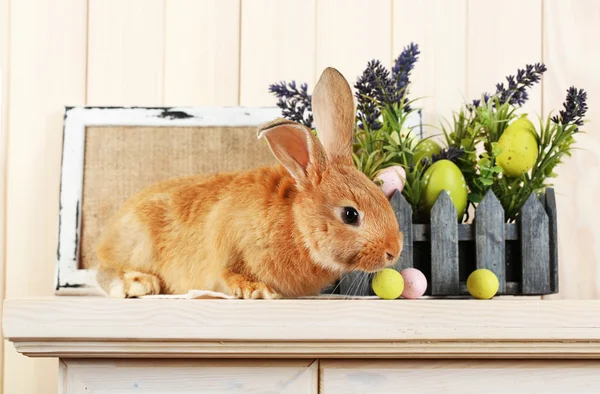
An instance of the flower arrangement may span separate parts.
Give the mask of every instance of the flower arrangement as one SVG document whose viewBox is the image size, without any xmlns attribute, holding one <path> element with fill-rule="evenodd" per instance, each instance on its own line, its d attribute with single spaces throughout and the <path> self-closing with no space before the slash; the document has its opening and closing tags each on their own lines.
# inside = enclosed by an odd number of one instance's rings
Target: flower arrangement
<svg viewBox="0 0 600 394">
<path fill-rule="evenodd" d="M 418 138 L 413 126 L 408 126 L 407 118 L 415 111 L 414 104 L 417 99 L 409 100 L 411 72 L 414 68 L 420 54 L 418 45 L 412 43 L 405 47 L 395 60 L 391 72 L 378 60 L 370 60 L 355 84 L 357 102 L 355 124 L 354 163 L 365 175 L 379 184 L 389 198 L 397 188 L 413 208 L 414 221 L 419 222 L 427 220 L 431 208 L 442 190 L 447 190 L 456 208 L 458 221 L 468 221 L 468 205 L 475 207 L 490 189 L 496 195 L 504 209 L 506 222 L 514 221 L 531 193 L 540 193 L 550 186 L 549 179 L 556 176 L 554 168 L 570 155 L 575 135 L 581 132 L 587 107 L 587 92 L 570 86 L 562 110 L 556 115 L 543 119 L 538 116 L 538 128 L 529 119 L 527 114 L 518 112 L 528 99 L 528 90 L 541 81 L 546 65 L 538 63 L 529 65 L 506 78 L 506 84 L 498 83 L 494 94 L 483 93 L 480 98 L 461 105 L 460 109 L 453 113 L 451 121 L 443 121 L 439 127 L 446 143 L 435 142 L 432 137 Z M 296 82 L 281 82 L 269 86 L 269 92 L 274 94 L 285 118 L 299 122 L 310 128 L 318 137 L 318 130 L 314 130 L 310 96 L 306 82 L 297 87 Z"/>
</svg>

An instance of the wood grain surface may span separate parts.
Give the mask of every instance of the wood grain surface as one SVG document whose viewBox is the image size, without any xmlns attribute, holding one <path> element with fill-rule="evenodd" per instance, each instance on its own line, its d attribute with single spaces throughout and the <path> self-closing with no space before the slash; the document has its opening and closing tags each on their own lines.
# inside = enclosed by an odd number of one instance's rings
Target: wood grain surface
<svg viewBox="0 0 600 394">
<path fill-rule="evenodd" d="M 522 262 L 522 293 L 531 295 L 547 293 L 550 289 L 550 261 L 549 238 L 549 223 L 548 216 L 544 208 L 536 196 L 533 193 L 528 199 L 521 210 L 520 218 Z"/>
<path fill-rule="evenodd" d="M 456 208 L 446 191 L 442 191 L 431 210 L 431 281 L 432 295 L 454 295 L 459 294 L 459 272 L 458 227 L 456 215 Z"/>
<path fill-rule="evenodd" d="M 9 19 L 9 0 L 0 0 L 0 296 L 3 300 L 5 296 L 5 276 L 6 236 L 6 198 L 7 194 L 6 183 L 7 167 L 8 117 L 9 99 L 8 94 L 9 72 Z M 4 368 L 4 341 L 0 341 L 0 393 L 2 393 L 2 387 Z M 2 305 L 0 305 L 0 317 L 2 314 Z"/>
<path fill-rule="evenodd" d="M 505 234 L 504 211 L 499 201 L 492 191 L 490 190 L 479 204 L 476 211 L 475 228 L 476 266 L 477 269 L 483 268 L 491 270 L 497 276 L 499 283 L 498 291 L 502 293 L 506 290 L 506 279 Z"/>
<path fill-rule="evenodd" d="M 67 359 L 63 361 L 64 381 L 59 394 L 85 394 L 90 392 L 119 393 L 132 390 L 141 394 L 167 393 L 197 393 L 201 394 L 224 393 L 240 394 L 245 393 L 318 394 L 318 362 L 313 360 L 166 360 L 145 361 L 141 360 L 83 360 Z"/>
<path fill-rule="evenodd" d="M 450 363 L 443 361 L 413 360 L 375 361 L 344 361 L 328 360 L 320 363 L 320 386 L 322 394 L 361 394 L 367 392 L 389 393 L 432 394 L 441 392 L 471 394 L 475 394 L 483 392 L 491 394 L 518 393 L 538 393 L 559 394 L 568 393 L 589 394 L 596 393 L 600 382 L 600 365 L 597 361 L 507 360 L 457 360 Z"/>
<path fill-rule="evenodd" d="M 566 337 L 581 338 L 592 330 L 600 327 L 600 301 L 542 300 L 528 300 L 524 297 L 499 300 L 373 300 L 225 300 L 111 299 L 100 297 L 50 297 L 45 298 L 5 300 L 4 334 L 9 338 L 89 338 L 101 337 L 118 339 L 126 338 L 135 333 L 137 338 L 161 338 L 200 339 L 215 335 L 232 339 L 332 339 L 393 339 L 401 336 L 406 340 L 419 338 L 424 335 L 432 335 L 436 338 L 461 339 L 493 338 L 499 335 L 516 338 L 550 338 L 554 332 Z M 295 327 L 283 332 L 276 332 L 282 326 Z M 365 325 L 360 316 L 368 317 L 369 325 Z M 263 321 L 255 320 L 256 315 L 265 316 Z M 343 328 L 338 332 L 328 329 L 334 327 Z M 313 328 L 317 331 L 306 332 L 305 327 Z M 252 329 L 245 332 L 238 327 L 244 327 Z M 199 327 L 208 332 L 198 332 Z M 489 330 L 481 330 L 488 325 Z"/>
</svg>

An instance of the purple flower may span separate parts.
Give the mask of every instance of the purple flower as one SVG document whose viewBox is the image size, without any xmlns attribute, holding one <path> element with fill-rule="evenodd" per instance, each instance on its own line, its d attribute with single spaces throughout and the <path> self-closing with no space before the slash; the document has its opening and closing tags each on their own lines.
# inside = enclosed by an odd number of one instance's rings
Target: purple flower
<svg viewBox="0 0 600 394">
<path fill-rule="evenodd" d="M 303 124 L 307 127 L 312 128 L 313 118 L 312 111 L 311 96 L 307 92 L 307 83 L 300 84 L 300 89 L 297 88 L 295 80 L 289 83 L 282 81 L 278 84 L 273 84 L 269 86 L 269 92 L 274 94 L 278 99 L 277 106 L 281 108 L 283 117 Z"/>
<path fill-rule="evenodd" d="M 543 73 L 547 70 L 546 66 L 540 62 L 532 65 L 528 65 L 523 69 L 518 69 L 516 76 L 510 75 L 506 77 L 507 85 L 505 88 L 504 83 L 500 83 L 496 85 L 496 91 L 495 96 L 498 97 L 500 104 L 508 103 L 515 106 L 521 106 L 529 99 L 527 89 L 540 81 Z M 473 106 L 477 107 L 481 104 L 481 100 L 473 100 Z M 491 96 L 485 92 L 484 97 L 485 104 Z"/>
<path fill-rule="evenodd" d="M 392 69 L 392 77 L 396 84 L 396 89 L 399 100 L 404 93 L 404 91 L 410 82 L 409 77 L 412 70 L 418 59 L 420 52 L 417 44 L 412 43 L 405 48 L 395 61 L 394 66 Z M 410 110 L 407 107 L 406 110 Z"/>
<path fill-rule="evenodd" d="M 552 122 L 563 125 L 573 124 L 577 126 L 583 126 L 583 118 L 588 109 L 586 101 L 587 99 L 587 93 L 582 89 L 578 89 L 572 86 L 567 91 L 566 101 L 563 104 L 564 110 L 559 111 L 560 116 L 555 116 L 551 118 Z"/>
<path fill-rule="evenodd" d="M 377 130 L 383 126 L 378 119 L 381 114 L 379 106 L 389 101 L 390 96 L 394 94 L 394 89 L 393 84 L 389 76 L 389 71 L 381 64 L 379 60 L 373 60 L 368 63 L 362 75 L 358 78 L 355 85 L 356 91 L 358 118 L 362 120 L 359 123 L 359 127 L 363 128 L 363 122 L 367 124 L 370 129 Z"/>
<path fill-rule="evenodd" d="M 460 160 L 465 153 L 463 148 L 457 148 L 453 146 L 449 146 L 449 147 L 442 149 L 440 153 L 432 155 L 432 164 L 440 160 L 448 160 L 458 165 Z"/>
<path fill-rule="evenodd" d="M 481 103 L 481 100 L 479 99 L 474 99 L 472 105 L 475 107 L 479 107 Z M 484 93 L 483 98 L 484 103 L 486 103 L 489 101 L 490 97 L 491 96 L 487 93 Z"/>
<path fill-rule="evenodd" d="M 374 59 L 368 63 L 366 68 L 355 84 L 357 101 L 357 112 L 358 126 L 363 129 L 365 124 L 372 130 L 378 130 L 383 126 L 380 120 L 381 112 L 380 107 L 399 103 L 405 96 L 405 91 L 409 83 L 409 77 L 420 53 L 417 45 L 411 42 L 402 52 L 396 60 L 391 74 L 379 61 Z M 279 99 L 277 105 L 282 111 L 282 115 L 286 118 L 303 124 L 312 129 L 314 120 L 312 113 L 311 96 L 307 92 L 307 84 L 302 84 L 298 90 L 295 80 L 289 83 L 282 81 L 280 83 L 269 85 L 269 92 L 274 94 Z M 402 110 L 409 111 L 409 106 L 405 104 Z"/>
<path fill-rule="evenodd" d="M 400 102 L 404 97 L 406 89 L 409 83 L 409 76 L 418 58 L 419 53 L 418 45 L 412 43 L 405 48 L 395 61 L 391 74 L 379 60 L 373 60 L 368 63 L 366 68 L 358 79 L 354 86 L 357 90 L 356 95 L 358 102 L 357 108 L 360 121 L 358 126 L 363 128 L 362 122 L 366 123 L 372 130 L 376 130 L 382 127 L 381 123 L 378 119 L 381 114 L 379 107 Z M 404 112 L 410 110 L 409 105 L 403 107 Z"/>
</svg>

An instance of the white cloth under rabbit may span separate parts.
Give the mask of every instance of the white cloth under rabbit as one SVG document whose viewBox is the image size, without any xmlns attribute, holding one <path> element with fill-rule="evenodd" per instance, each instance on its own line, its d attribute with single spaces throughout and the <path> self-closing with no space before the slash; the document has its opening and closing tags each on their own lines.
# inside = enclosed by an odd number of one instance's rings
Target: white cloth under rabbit
<svg viewBox="0 0 600 394">
<path fill-rule="evenodd" d="M 171 294 L 149 295 L 141 297 L 139 298 L 180 299 L 236 299 L 238 298 L 223 293 L 206 290 L 191 290 L 185 294 Z M 294 299 L 377 299 L 377 296 L 353 296 L 336 294 L 330 295 L 325 293 L 324 295 L 303 297 L 299 297 Z"/>
</svg>

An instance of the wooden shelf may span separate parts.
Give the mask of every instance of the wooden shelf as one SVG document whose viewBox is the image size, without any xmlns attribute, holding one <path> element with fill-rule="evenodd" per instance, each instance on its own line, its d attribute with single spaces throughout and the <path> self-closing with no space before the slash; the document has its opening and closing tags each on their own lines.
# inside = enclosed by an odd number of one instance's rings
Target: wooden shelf
<svg viewBox="0 0 600 394">
<path fill-rule="evenodd" d="M 482 301 L 476 300 L 275 300 L 271 301 L 139 299 L 122 300 L 88 297 L 53 297 L 51 298 L 6 300 L 4 304 L 3 329 L 5 337 L 11 341 L 19 352 L 32 357 L 114 357 L 143 358 L 202 357 L 373 358 L 600 358 L 600 301 L 552 301 L 515 299 Z"/>
</svg>

